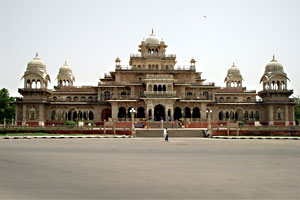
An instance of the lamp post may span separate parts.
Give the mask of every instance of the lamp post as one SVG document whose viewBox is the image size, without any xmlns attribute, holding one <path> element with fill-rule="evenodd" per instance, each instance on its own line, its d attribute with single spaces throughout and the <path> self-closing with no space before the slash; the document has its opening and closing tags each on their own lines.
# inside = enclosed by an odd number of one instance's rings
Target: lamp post
<svg viewBox="0 0 300 200">
<path fill-rule="evenodd" d="M 134 115 L 136 112 L 134 108 L 131 108 L 130 112 L 131 114 L 132 124 L 131 128 L 132 132 L 132 136 L 135 137 L 136 137 L 135 127 L 134 122 Z"/>
<path fill-rule="evenodd" d="M 207 108 L 206 112 L 208 116 L 208 135 L 210 138 L 211 134 L 211 118 L 212 110 L 208 110 Z"/>
</svg>

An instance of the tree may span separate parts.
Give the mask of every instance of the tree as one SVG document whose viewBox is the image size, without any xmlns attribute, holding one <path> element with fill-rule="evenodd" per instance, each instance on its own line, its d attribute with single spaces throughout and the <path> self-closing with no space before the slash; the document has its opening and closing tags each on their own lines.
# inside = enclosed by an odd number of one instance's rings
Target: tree
<svg viewBox="0 0 300 200">
<path fill-rule="evenodd" d="M 13 121 L 11 120 L 15 118 L 15 105 L 10 103 L 15 102 L 15 98 L 9 96 L 9 93 L 7 89 L 5 88 L 4 88 L 0 90 L 0 123 L 2 123 L 3 125 L 4 119 L 5 117 L 7 121 L 7 123 L 11 123 Z"/>
<path fill-rule="evenodd" d="M 300 116 L 300 96 L 294 96 L 296 97 L 292 97 L 294 98 L 294 102 L 296 103 L 295 108 L 295 116 L 296 124 L 300 123 L 299 122 Z"/>
</svg>

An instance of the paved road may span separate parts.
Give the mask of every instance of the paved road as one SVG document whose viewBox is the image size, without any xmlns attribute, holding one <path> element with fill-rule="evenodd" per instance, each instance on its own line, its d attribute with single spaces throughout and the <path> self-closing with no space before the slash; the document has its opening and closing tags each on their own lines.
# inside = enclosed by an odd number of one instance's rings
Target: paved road
<svg viewBox="0 0 300 200">
<path fill-rule="evenodd" d="M 137 138 L 133 139 L 94 139 L 4 140 L 0 140 L 0 198 L 7 199 L 300 199 L 300 142 L 283 140 L 229 140 L 180 138 L 176 139 L 172 138 L 169 143 L 163 142 L 161 138 Z"/>
</svg>

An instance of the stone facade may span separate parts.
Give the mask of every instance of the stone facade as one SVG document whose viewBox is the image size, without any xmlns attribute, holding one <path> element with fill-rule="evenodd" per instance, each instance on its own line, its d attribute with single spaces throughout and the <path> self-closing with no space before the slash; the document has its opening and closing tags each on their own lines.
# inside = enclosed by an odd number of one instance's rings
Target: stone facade
<svg viewBox="0 0 300 200">
<path fill-rule="evenodd" d="M 60 68 L 57 78 L 57 84 L 52 91 L 46 87 L 51 78 L 47 73 L 46 64 L 37 56 L 28 63 L 26 72 L 24 74 L 24 87 L 18 90 L 23 97 L 16 100 L 16 124 L 40 125 L 63 124 L 66 120 L 93 121 L 97 124 L 107 120 L 113 120 L 126 121 L 131 119 L 131 107 L 136 110 L 135 117 L 139 120 L 150 119 L 156 121 L 164 120 L 165 121 L 178 120 L 207 122 L 210 117 L 212 121 L 221 124 L 227 121 L 243 121 L 248 124 L 252 124 L 256 121 L 266 125 L 294 125 L 294 102 L 289 97 L 294 91 L 287 89 L 288 76 L 284 73 L 283 66 L 273 57 L 271 62 L 266 65 L 264 74 L 261 79 L 263 89 L 258 93 L 254 90 L 248 90 L 242 85 L 243 79 L 239 69 L 234 64 L 229 69 L 225 79 L 226 87 L 222 88 L 202 78 L 201 72 L 196 72 L 195 60 L 191 59 L 189 66 L 176 66 L 176 54 L 166 54 L 167 45 L 152 32 L 139 46 L 139 53 L 130 55 L 129 67 L 121 65 L 121 60 L 117 57 L 115 71 L 106 74 L 99 81 L 98 86 L 89 86 L 77 87 L 72 85 L 75 79 L 70 66 L 66 63 Z"/>
</svg>

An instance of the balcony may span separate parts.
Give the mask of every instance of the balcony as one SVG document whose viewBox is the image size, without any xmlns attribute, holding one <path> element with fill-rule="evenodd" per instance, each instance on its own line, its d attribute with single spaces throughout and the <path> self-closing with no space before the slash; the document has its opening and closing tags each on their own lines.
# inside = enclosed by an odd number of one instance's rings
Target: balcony
<svg viewBox="0 0 300 200">
<path fill-rule="evenodd" d="M 147 98 L 171 98 L 176 97 L 176 91 L 144 91 L 144 96 Z"/>
<path fill-rule="evenodd" d="M 146 80 L 173 80 L 173 75 L 158 74 L 147 74 L 146 76 Z"/>
</svg>

